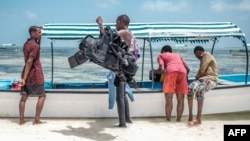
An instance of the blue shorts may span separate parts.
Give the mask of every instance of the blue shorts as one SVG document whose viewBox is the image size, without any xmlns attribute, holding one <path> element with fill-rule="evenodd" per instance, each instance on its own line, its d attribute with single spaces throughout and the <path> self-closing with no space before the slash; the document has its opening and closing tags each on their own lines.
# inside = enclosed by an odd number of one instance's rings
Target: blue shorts
<svg viewBox="0 0 250 141">
<path fill-rule="evenodd" d="M 205 98 L 204 97 L 205 92 L 206 92 L 213 89 L 217 86 L 217 83 L 215 81 L 208 79 L 200 79 L 196 81 L 193 81 L 188 87 L 188 96 L 193 96 L 195 95 L 197 100 L 201 100 Z"/>
</svg>

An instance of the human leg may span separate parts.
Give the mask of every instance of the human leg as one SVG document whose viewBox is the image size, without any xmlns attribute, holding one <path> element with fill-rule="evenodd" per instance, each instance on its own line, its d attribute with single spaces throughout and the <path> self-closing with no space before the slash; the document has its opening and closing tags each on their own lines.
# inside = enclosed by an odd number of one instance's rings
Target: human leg
<svg viewBox="0 0 250 141">
<path fill-rule="evenodd" d="M 126 127 L 125 111 L 125 86 L 126 83 L 121 81 L 119 84 L 119 85 L 116 90 L 118 91 L 116 92 L 117 94 L 116 100 L 117 104 L 118 115 L 119 119 L 119 123 L 118 127 Z"/>
<path fill-rule="evenodd" d="M 184 96 L 186 95 L 182 94 L 176 94 L 177 98 L 177 117 L 176 121 L 179 122 L 181 121 L 182 113 L 183 115 L 184 105 Z"/>
<path fill-rule="evenodd" d="M 196 125 L 201 124 L 201 118 L 202 114 L 203 104 L 204 99 L 197 99 L 197 112 L 196 119 L 189 123 L 192 125 Z"/>
<path fill-rule="evenodd" d="M 177 117 L 176 121 L 179 122 L 181 121 L 182 116 L 184 108 L 184 100 L 185 94 L 189 93 L 188 92 L 188 87 L 187 78 L 186 80 L 187 75 L 184 73 L 179 72 L 177 78 L 177 82 L 175 91 L 177 99 Z"/>
<path fill-rule="evenodd" d="M 165 94 L 165 101 L 166 99 L 165 108 L 166 120 L 169 121 L 171 121 L 171 114 L 173 107 L 172 99 L 173 95 L 174 94 L 166 93 Z"/>
<path fill-rule="evenodd" d="M 195 93 L 197 101 L 197 112 L 196 119 L 191 122 L 191 125 L 197 125 L 201 124 L 202 120 L 201 121 L 202 117 L 202 113 L 204 100 L 204 94 L 208 91 L 216 87 L 217 83 L 214 81 L 207 79 L 204 80 L 202 79 L 198 81 L 199 83 L 199 84 L 196 89 Z"/>
<path fill-rule="evenodd" d="M 125 104 L 125 118 L 127 123 L 132 123 L 132 121 L 130 117 L 129 104 L 127 96 L 125 94 L 124 98 Z"/>
<path fill-rule="evenodd" d="M 189 122 L 193 121 L 193 102 L 194 96 L 193 98 L 195 90 L 198 82 L 196 81 L 195 81 L 191 83 L 188 88 L 187 101 L 188 99 L 188 108 L 189 112 L 188 119 Z"/>
<path fill-rule="evenodd" d="M 40 114 L 41 114 L 45 99 L 45 95 L 46 97 L 45 93 L 44 86 L 43 84 L 39 85 L 28 85 L 24 87 L 24 89 L 29 96 L 36 97 L 38 97 L 38 100 L 36 106 L 36 111 L 34 119 L 33 124 L 41 124 L 42 122 L 40 120 Z"/>
<path fill-rule="evenodd" d="M 196 118 L 197 119 L 193 120 L 193 116 L 191 107 L 193 106 L 193 96 L 188 96 L 188 103 L 190 107 L 189 110 L 189 117 L 188 121 L 189 125 L 197 125 L 201 124 L 201 117 L 203 105 L 203 98 L 197 98 L 197 113 Z M 198 93 L 201 91 L 196 91 L 196 93 Z"/>
<path fill-rule="evenodd" d="M 193 119 L 193 96 L 188 96 L 188 108 L 189 112 L 188 121 L 192 121 Z"/>
<path fill-rule="evenodd" d="M 44 122 L 40 121 L 40 117 L 43 107 L 45 100 L 45 95 L 41 96 L 39 96 L 38 99 L 36 107 L 36 111 L 35 116 L 33 123 L 34 124 L 40 124 Z"/>
<path fill-rule="evenodd" d="M 19 104 L 19 117 L 20 115 L 19 125 L 21 125 L 25 124 L 24 114 L 25 110 L 26 99 L 27 100 L 28 99 L 28 95 L 26 94 L 22 94 L 21 97 Z"/>
<path fill-rule="evenodd" d="M 189 125 L 197 125 L 201 124 L 201 119 L 203 106 L 203 102 L 204 100 L 203 99 L 199 99 L 199 101 L 197 98 L 197 112 L 196 119 L 194 120 L 189 117 L 189 121 L 188 119 L 189 123 Z"/>
<path fill-rule="evenodd" d="M 163 92 L 165 96 L 165 111 L 166 119 L 167 121 L 171 121 L 171 114 L 173 107 L 173 101 L 172 103 L 173 94 L 175 93 L 176 89 L 176 84 L 178 76 L 178 72 L 173 72 L 171 73 L 165 74 L 163 85 Z"/>
</svg>

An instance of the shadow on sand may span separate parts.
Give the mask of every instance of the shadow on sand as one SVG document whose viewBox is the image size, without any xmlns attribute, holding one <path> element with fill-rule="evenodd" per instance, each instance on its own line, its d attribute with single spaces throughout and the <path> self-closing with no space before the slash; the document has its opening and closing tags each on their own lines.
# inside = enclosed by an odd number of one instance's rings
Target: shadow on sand
<svg viewBox="0 0 250 141">
<path fill-rule="evenodd" d="M 115 140 L 116 136 L 110 135 L 112 134 L 104 133 L 105 129 L 105 128 L 109 128 L 113 121 L 112 121 L 108 119 L 97 119 L 92 122 L 88 122 L 84 124 L 88 124 L 89 127 L 88 128 L 84 128 L 87 126 L 78 127 L 74 127 L 71 125 L 67 125 L 66 128 L 68 129 L 60 130 L 52 130 L 52 132 L 60 133 L 66 136 L 73 136 L 90 139 L 90 140 L 101 141 L 106 141 Z"/>
</svg>

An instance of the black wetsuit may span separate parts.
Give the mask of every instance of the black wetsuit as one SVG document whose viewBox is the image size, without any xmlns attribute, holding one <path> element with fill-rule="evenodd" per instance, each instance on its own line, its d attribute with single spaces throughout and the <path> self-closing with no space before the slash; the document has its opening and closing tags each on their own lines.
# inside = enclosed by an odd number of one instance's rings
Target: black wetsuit
<svg viewBox="0 0 250 141">
<path fill-rule="evenodd" d="M 126 127 L 126 122 L 128 123 L 132 123 L 131 118 L 130 120 L 130 115 L 128 99 L 126 94 L 125 91 L 126 83 L 128 82 L 121 81 L 116 75 L 114 82 L 114 83 L 116 87 L 116 100 L 118 113 L 119 119 L 119 125 L 117 126 L 122 127 Z"/>
</svg>

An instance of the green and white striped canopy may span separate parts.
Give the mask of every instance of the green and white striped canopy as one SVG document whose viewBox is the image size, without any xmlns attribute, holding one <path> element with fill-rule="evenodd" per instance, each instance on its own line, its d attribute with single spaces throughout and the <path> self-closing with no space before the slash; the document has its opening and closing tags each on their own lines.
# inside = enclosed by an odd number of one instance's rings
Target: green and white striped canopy
<svg viewBox="0 0 250 141">
<path fill-rule="evenodd" d="M 239 27 L 234 24 L 230 22 L 171 22 L 161 22 L 159 23 L 130 23 L 129 28 L 132 31 L 136 38 L 141 39 L 145 39 L 153 41 L 160 41 L 165 40 L 163 41 L 169 40 L 178 42 L 182 43 L 183 42 L 193 42 L 202 41 L 206 42 L 212 39 L 223 37 L 234 37 L 239 39 L 245 42 L 245 34 L 241 31 Z M 50 23 L 43 25 L 42 36 L 45 38 L 63 40 L 68 40 L 81 39 L 88 35 L 91 35 L 98 38 L 100 32 L 97 24 L 95 23 Z M 109 26 L 113 29 L 115 29 L 115 23 L 108 23 L 104 26 Z"/>
</svg>

